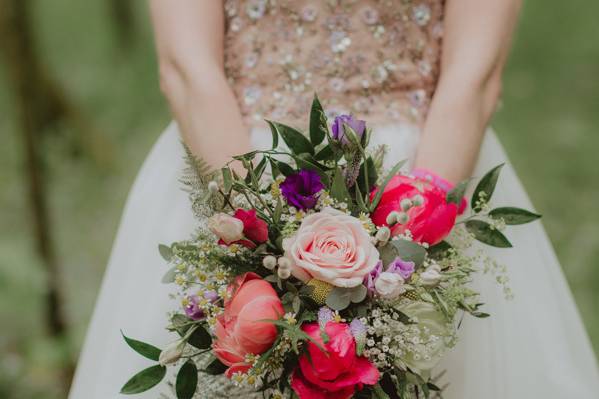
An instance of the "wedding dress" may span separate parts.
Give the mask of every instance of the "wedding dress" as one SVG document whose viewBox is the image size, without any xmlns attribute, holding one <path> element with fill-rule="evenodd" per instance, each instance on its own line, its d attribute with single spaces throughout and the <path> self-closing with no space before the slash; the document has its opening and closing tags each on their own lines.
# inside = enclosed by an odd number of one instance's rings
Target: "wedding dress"
<svg viewBox="0 0 599 399">
<path fill-rule="evenodd" d="M 227 26 L 225 46 L 226 70 L 256 148 L 270 145 L 270 134 L 262 120 L 266 117 L 305 129 L 310 102 L 316 90 L 330 115 L 350 112 L 367 121 L 374 130 L 373 142 L 389 146 L 388 162 L 414 157 L 419 133 L 439 75 L 440 46 L 443 34 L 443 0 L 322 0 L 231 0 L 224 2 Z M 466 318 L 462 324 L 459 344 L 437 369 L 447 371 L 440 383 L 451 382 L 443 396 L 447 399 L 599 398 L 599 375 L 593 352 L 571 294 L 541 222 L 509 229 L 514 249 L 487 250 L 508 268 L 515 299 L 507 301 L 492 275 L 482 275 L 474 282 L 492 318 L 483 319 Z M 167 269 L 156 248 L 158 244 L 184 239 L 191 234 L 196 223 L 178 179 L 183 168 L 183 153 L 176 124 L 172 123 L 160 137 L 145 162 L 130 193 L 80 360 L 70 399 L 116 398 L 123 383 L 132 375 L 152 363 L 136 354 L 124 343 L 120 332 L 163 348 L 175 338 L 165 330 L 167 312 L 178 306 L 168 298 L 169 288 L 159 282 Z M 500 178 L 494 204 L 531 208 L 531 204 L 494 133 L 489 130 L 483 142 L 475 177 L 500 163 L 508 162 Z M 199 398 L 236 397 L 243 395 L 221 379 L 204 382 Z M 165 383 L 137 397 L 142 398 L 173 397 L 172 388 Z"/>
</svg>

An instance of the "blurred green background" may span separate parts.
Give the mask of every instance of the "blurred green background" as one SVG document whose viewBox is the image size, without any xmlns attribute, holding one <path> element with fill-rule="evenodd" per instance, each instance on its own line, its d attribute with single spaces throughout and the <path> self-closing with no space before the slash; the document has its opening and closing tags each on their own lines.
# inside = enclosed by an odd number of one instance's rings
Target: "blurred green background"
<svg viewBox="0 0 599 399">
<path fill-rule="evenodd" d="M 20 126 L 18 92 L 10 80 L 20 70 L 31 85 L 30 70 L 17 67 L 6 31 L 0 32 L 0 46 L 5 45 L 0 57 L 0 212 L 0 398 L 62 398 L 66 377 L 57 371 L 75 361 L 88 323 L 127 192 L 147 152 L 169 120 L 167 108 L 159 93 L 152 41 L 145 2 L 120 0 L 48 1 L 0 0 L 0 18 L 10 3 L 28 7 L 33 43 L 31 53 L 38 58 L 39 68 L 60 95 L 62 105 L 46 127 L 32 136 L 49 212 L 49 236 L 54 244 L 68 330 L 62 339 L 52 338 L 47 329 L 47 300 L 48 274 L 36 248 L 34 224 L 29 198 L 30 170 L 26 166 L 24 134 Z M 599 148 L 599 34 L 599 2 L 582 1 L 536 0 L 527 2 L 513 53 L 505 77 L 504 104 L 494 124 L 538 210 L 545 215 L 544 222 L 554 243 L 596 349 L 599 350 L 599 170 L 597 155 Z"/>
</svg>

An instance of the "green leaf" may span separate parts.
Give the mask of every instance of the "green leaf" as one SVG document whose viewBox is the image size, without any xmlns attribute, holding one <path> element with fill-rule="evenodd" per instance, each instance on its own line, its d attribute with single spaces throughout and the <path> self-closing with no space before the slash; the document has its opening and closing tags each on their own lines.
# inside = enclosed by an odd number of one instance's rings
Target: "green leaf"
<svg viewBox="0 0 599 399">
<path fill-rule="evenodd" d="M 351 205 L 350 196 L 345 181 L 342 170 L 341 169 L 337 169 L 334 174 L 332 183 L 331 188 L 331 196 L 338 201 L 348 203 L 346 204 Z"/>
<path fill-rule="evenodd" d="M 269 126 L 271 130 L 272 136 L 272 149 L 276 149 L 278 147 L 279 139 L 279 133 L 276 128 L 272 121 L 266 120 L 266 121 Z"/>
<path fill-rule="evenodd" d="M 265 157 L 263 157 L 254 170 L 254 174 L 256 178 L 256 180 L 260 180 L 267 165 L 267 158 Z"/>
<path fill-rule="evenodd" d="M 166 373 L 166 367 L 158 365 L 154 365 L 141 371 L 132 377 L 121 389 L 121 394 L 136 394 L 144 392 L 155 386 L 162 381 Z"/>
<path fill-rule="evenodd" d="M 223 364 L 216 358 L 214 360 L 209 363 L 205 370 L 201 370 L 210 375 L 219 375 L 223 374 L 227 369 L 229 367 Z"/>
<path fill-rule="evenodd" d="M 365 162 L 361 164 L 358 180 L 358 186 L 362 193 L 370 193 L 371 188 L 376 184 L 378 177 L 377 170 L 372 157 L 368 157 Z M 366 177 L 366 168 L 369 174 Z"/>
<path fill-rule="evenodd" d="M 474 211 L 479 211 L 480 209 L 475 206 L 476 203 L 479 199 L 480 193 L 485 193 L 485 198 L 487 202 L 490 201 L 491 198 L 496 186 L 500 172 L 504 164 L 500 164 L 492 169 L 480 180 L 475 189 L 471 199 L 471 206 Z"/>
<path fill-rule="evenodd" d="M 428 256 L 435 259 L 439 259 L 443 257 L 447 251 L 451 249 L 452 247 L 450 244 L 445 241 L 443 241 L 429 248 L 427 252 L 428 252 Z"/>
<path fill-rule="evenodd" d="M 171 248 L 168 246 L 160 243 L 158 247 L 160 255 L 162 256 L 164 260 L 169 261 L 170 261 L 173 255 Z"/>
<path fill-rule="evenodd" d="M 466 222 L 465 226 L 468 231 L 473 234 L 475 238 L 479 241 L 488 245 L 500 248 L 506 248 L 513 247 L 509 241 L 502 233 L 497 230 L 492 228 L 491 225 L 486 222 L 479 220 L 470 220 Z"/>
<path fill-rule="evenodd" d="M 310 139 L 313 145 L 315 146 L 319 144 L 323 141 L 326 136 L 328 129 L 326 116 L 323 109 L 321 104 L 316 94 L 312 103 L 310 115 L 310 125 L 309 127 Z"/>
<path fill-rule="evenodd" d="M 366 297 L 368 292 L 367 287 L 361 284 L 349 290 L 351 291 L 350 299 L 352 303 L 358 303 L 363 302 Z"/>
<path fill-rule="evenodd" d="M 297 155 L 304 153 L 314 154 L 314 148 L 310 142 L 302 133 L 295 129 L 286 125 L 275 122 L 268 122 L 273 125 L 276 130 L 283 139 L 283 140 L 292 152 Z"/>
<path fill-rule="evenodd" d="M 165 274 L 161 280 L 162 283 L 167 284 L 173 283 L 175 281 L 176 273 L 178 269 L 178 266 L 174 266 L 168 270 Z"/>
<path fill-rule="evenodd" d="M 371 204 L 370 208 L 371 212 L 375 210 L 382 196 L 386 186 L 393 177 L 393 176 L 397 175 L 402 166 L 405 164 L 406 160 L 402 160 L 395 165 L 389 172 L 386 176 L 382 184 L 378 188 L 375 196 Z"/>
<path fill-rule="evenodd" d="M 420 245 L 412 241 L 408 241 L 403 239 L 394 239 L 379 249 L 381 257 L 385 266 L 392 262 L 395 258 L 400 257 L 403 261 L 414 262 L 416 267 L 418 267 L 422 265 L 426 257 L 426 249 Z"/>
<path fill-rule="evenodd" d="M 197 368 L 195 364 L 192 360 L 188 360 L 180 369 L 177 375 L 176 382 L 175 386 L 176 390 L 177 399 L 192 399 L 195 393 L 197 387 L 198 381 L 198 372 Z"/>
<path fill-rule="evenodd" d="M 225 167 L 221 169 L 221 171 L 223 179 L 224 192 L 228 194 L 231 190 L 232 186 L 232 176 L 230 168 L 226 167 Z"/>
<path fill-rule="evenodd" d="M 199 349 L 207 349 L 211 347 L 212 341 L 212 337 L 204 327 L 198 324 L 197 327 L 193 333 L 192 332 L 187 342 L 191 345 Z"/>
<path fill-rule="evenodd" d="M 459 206 L 464 196 L 470 180 L 470 178 L 459 183 L 451 190 L 447 193 L 446 200 L 449 203 L 453 203 Z"/>
<path fill-rule="evenodd" d="M 281 161 L 276 160 L 272 159 L 272 162 L 275 164 L 278 169 L 284 176 L 288 176 L 296 172 L 295 171 L 291 166 L 288 165 L 288 164 Z"/>
<path fill-rule="evenodd" d="M 339 287 L 335 287 L 327 297 L 326 301 L 326 305 L 334 310 L 340 311 L 348 307 L 351 302 L 352 292 L 345 288 Z"/>
<path fill-rule="evenodd" d="M 390 399 L 390 397 L 383 389 L 380 384 L 377 383 L 373 388 L 374 398 L 379 399 Z"/>
<path fill-rule="evenodd" d="M 516 225 L 525 224 L 541 218 L 541 215 L 532 212 L 524 209 L 513 207 L 501 207 L 492 210 L 489 214 L 489 216 L 495 219 L 503 219 L 507 225 Z"/>
<path fill-rule="evenodd" d="M 319 160 L 317 161 L 329 160 L 334 159 L 334 152 L 331 146 L 327 145 L 324 147 L 319 151 L 315 154 L 314 159 Z"/>
<path fill-rule="evenodd" d="M 141 341 L 136 340 L 128 337 L 124 335 L 122 331 L 121 332 L 122 336 L 128 345 L 134 350 L 141 355 L 151 360 L 158 361 L 161 351 L 160 349 L 154 346 Z"/>
</svg>

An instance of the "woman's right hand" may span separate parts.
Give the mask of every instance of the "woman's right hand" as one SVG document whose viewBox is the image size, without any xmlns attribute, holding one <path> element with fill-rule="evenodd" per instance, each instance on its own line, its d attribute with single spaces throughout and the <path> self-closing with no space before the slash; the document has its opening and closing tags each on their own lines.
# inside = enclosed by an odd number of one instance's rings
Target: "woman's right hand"
<svg viewBox="0 0 599 399">
<path fill-rule="evenodd" d="M 231 156 L 250 151 L 249 131 L 244 125 L 237 101 L 227 81 L 224 71 L 224 9 L 221 1 L 173 0 L 150 0 L 150 6 L 155 34 L 160 73 L 161 88 L 169 103 L 185 142 L 194 154 L 215 167 L 220 167 L 230 160 Z"/>
</svg>

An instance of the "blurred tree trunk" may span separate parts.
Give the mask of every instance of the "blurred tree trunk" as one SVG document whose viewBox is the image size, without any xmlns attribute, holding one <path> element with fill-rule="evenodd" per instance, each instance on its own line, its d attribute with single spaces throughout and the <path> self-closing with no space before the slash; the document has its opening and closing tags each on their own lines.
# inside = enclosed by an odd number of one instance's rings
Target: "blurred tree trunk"
<svg viewBox="0 0 599 399">
<path fill-rule="evenodd" d="M 0 0 L 0 50 L 3 56 L 10 83 L 13 87 L 15 104 L 18 116 L 18 122 L 22 135 L 26 175 L 28 187 L 28 194 L 33 224 L 36 250 L 46 270 L 45 324 L 50 335 L 61 340 L 67 339 L 67 324 L 63 304 L 59 274 L 60 272 L 54 245 L 45 184 L 43 151 L 41 147 L 43 135 L 52 124 L 73 114 L 73 110 L 62 90 L 47 74 L 38 56 L 30 16 L 31 0 Z M 63 374 L 65 389 L 70 383 L 72 367 L 67 365 Z"/>
<path fill-rule="evenodd" d="M 119 43 L 127 47 L 132 43 L 135 26 L 134 10 L 132 0 L 110 0 L 109 5 L 113 20 L 119 40 Z"/>
</svg>

